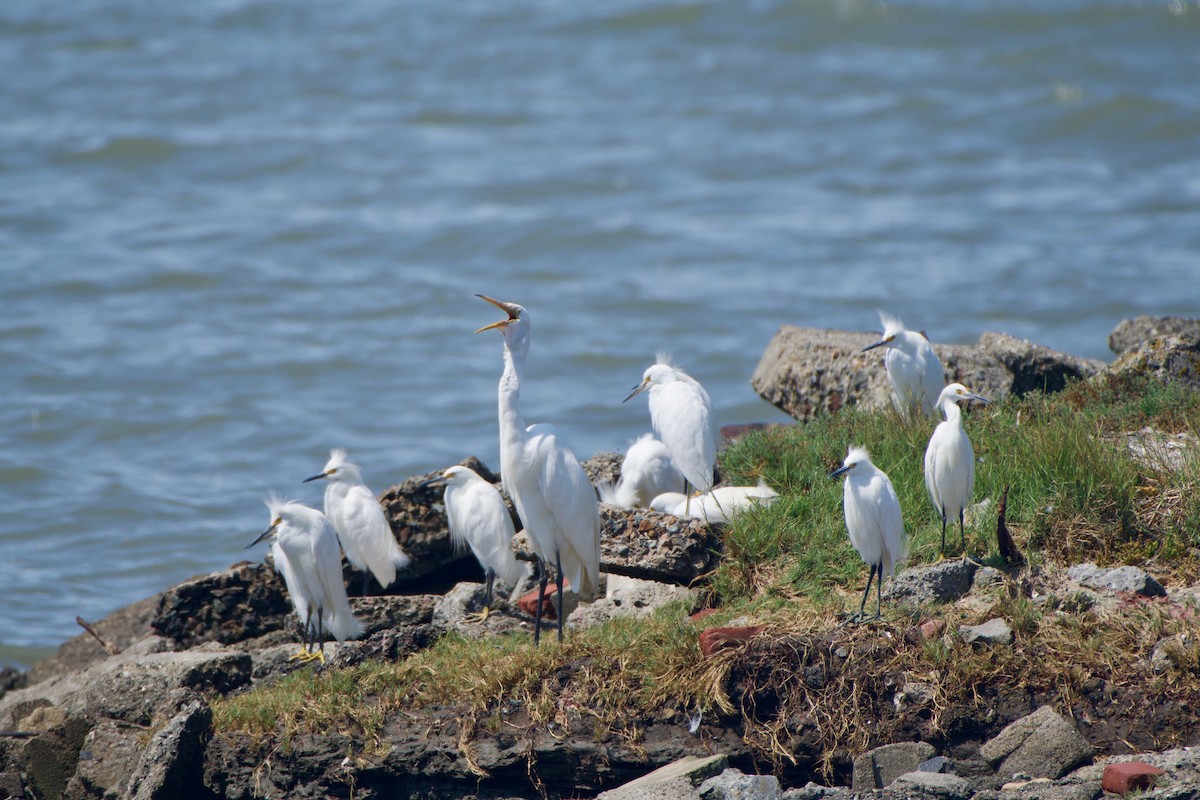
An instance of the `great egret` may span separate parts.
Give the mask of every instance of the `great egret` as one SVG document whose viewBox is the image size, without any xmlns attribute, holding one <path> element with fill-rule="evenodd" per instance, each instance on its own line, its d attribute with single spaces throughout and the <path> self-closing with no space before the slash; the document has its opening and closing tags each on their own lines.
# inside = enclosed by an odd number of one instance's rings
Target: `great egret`
<svg viewBox="0 0 1200 800">
<path fill-rule="evenodd" d="M 355 569 L 372 573 L 384 589 L 396 580 L 397 570 L 406 568 L 411 561 L 410 557 L 399 547 L 382 507 L 374 495 L 364 483 L 358 466 L 347 460 L 347 451 L 342 448 L 335 448 L 321 473 L 305 479 L 304 483 L 324 479 L 328 480 L 324 498 L 325 513 L 333 525 L 348 560 Z"/>
<path fill-rule="evenodd" d="M 324 664 L 324 644 L 326 632 L 330 633 L 340 642 L 361 636 L 364 630 L 351 612 L 342 576 L 340 555 L 336 535 L 327 518 L 320 511 L 290 500 L 285 500 L 271 494 L 265 501 L 270 513 L 270 526 L 250 544 L 247 549 L 267 540 L 272 540 L 272 552 L 276 567 L 283 577 L 296 614 L 304 626 L 302 648 L 291 659 L 305 661 L 319 660 Z M 311 649 L 314 644 L 319 648 L 315 653 Z"/>
<path fill-rule="evenodd" d="M 669 452 L 672 460 L 691 487 L 700 492 L 708 492 L 714 484 L 714 472 L 716 460 L 716 443 L 711 416 L 711 402 L 709 396 L 700 383 L 672 364 L 667 356 L 660 354 L 656 363 L 645 370 L 642 381 L 625 398 L 624 402 L 649 389 L 649 406 L 652 428 Z"/>
<path fill-rule="evenodd" d="M 851 618 L 855 622 L 864 620 L 865 603 L 873 580 L 878 574 L 876 620 L 880 617 L 882 583 L 886 577 L 892 575 L 895 563 L 904 557 L 904 531 L 901 510 L 896 492 L 888 476 L 871 462 L 867 451 L 864 447 L 851 446 L 842 467 L 831 473 L 830 478 L 846 475 L 843 498 L 845 522 L 851 542 L 870 569 L 869 579 L 861 601 L 859 612 Z"/>
<path fill-rule="evenodd" d="M 958 403 L 973 400 L 988 403 L 987 398 L 971 392 L 962 383 L 951 383 L 944 388 L 937 399 L 937 406 L 945 414 L 945 420 L 939 423 L 929 441 L 924 458 L 924 479 L 930 497 L 942 523 L 942 533 L 940 557 L 944 558 L 947 521 L 958 517 L 964 555 L 966 551 L 965 538 L 964 511 L 971 498 L 974 478 L 974 452 L 970 441 L 963 427 L 962 416 Z"/>
<path fill-rule="evenodd" d="M 669 492 L 658 495 L 649 506 L 653 509 L 681 517 L 703 520 L 712 523 L 727 522 L 751 507 L 771 504 L 778 495 L 773 489 L 761 482 L 756 486 L 722 486 L 692 498 L 676 492 Z"/>
<path fill-rule="evenodd" d="M 547 564 L 552 561 L 556 565 L 558 593 L 558 639 L 563 640 L 563 582 L 566 577 L 575 592 L 587 600 L 595 595 L 599 578 L 600 526 L 599 508 L 594 488 L 573 452 L 560 439 L 554 427 L 546 423 L 526 427 L 519 406 L 520 382 L 529 348 L 531 328 L 530 314 L 520 305 L 477 295 L 507 313 L 507 318 L 479 328 L 476 332 L 498 328 L 504 337 L 504 368 L 498 388 L 501 478 L 538 552 L 540 570 L 538 606 L 535 615 L 534 643 L 539 642 L 541 615 L 548 578 Z"/>
<path fill-rule="evenodd" d="M 515 530 L 509 511 L 499 491 L 489 482 L 467 467 L 457 465 L 449 468 L 438 477 L 429 481 L 424 485 L 445 485 L 444 499 L 452 542 L 459 553 L 468 546 L 485 571 L 486 583 L 484 605 L 478 621 L 484 621 L 489 617 L 495 579 L 499 577 L 503 585 L 515 587 L 526 574 L 526 567 L 518 561 L 510 546 Z"/>
<path fill-rule="evenodd" d="M 620 479 L 616 484 L 606 483 L 597 486 L 601 499 L 605 502 L 625 508 L 648 507 L 654 498 L 665 492 L 681 492 L 684 487 L 684 477 L 671 459 L 670 453 L 664 444 L 650 433 L 646 433 L 630 445 L 622 462 Z"/>
<path fill-rule="evenodd" d="M 919 333 L 906 330 L 900 319 L 881 311 L 878 315 L 884 327 L 883 338 L 863 349 L 863 353 L 881 346 L 887 349 L 885 360 L 886 370 L 894 395 L 894 402 L 898 410 L 907 416 L 918 410 L 928 416 L 935 415 L 937 399 L 945 383 L 944 370 L 939 358 L 927 339 Z"/>
</svg>

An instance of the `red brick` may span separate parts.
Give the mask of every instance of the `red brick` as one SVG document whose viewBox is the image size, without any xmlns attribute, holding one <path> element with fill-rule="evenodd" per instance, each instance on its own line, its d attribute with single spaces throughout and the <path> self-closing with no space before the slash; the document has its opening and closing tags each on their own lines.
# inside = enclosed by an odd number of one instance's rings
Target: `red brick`
<svg viewBox="0 0 1200 800">
<path fill-rule="evenodd" d="M 1137 790 L 1145 790 L 1151 788 L 1154 784 L 1157 776 L 1165 774 L 1163 770 L 1143 762 L 1131 761 L 1132 762 L 1113 763 L 1105 766 L 1102 779 L 1102 788 L 1106 791 L 1119 794 L 1124 794 Z"/>
<path fill-rule="evenodd" d="M 730 627 L 717 627 L 706 629 L 700 634 L 699 641 L 702 653 L 706 658 L 710 657 L 719 650 L 740 645 L 763 631 L 766 626 L 756 625 L 754 626 Z"/>
<path fill-rule="evenodd" d="M 717 613 L 718 609 L 716 608 L 710 607 L 699 610 L 688 618 L 693 622 L 697 622 L 702 620 L 713 614 Z"/>
<path fill-rule="evenodd" d="M 557 586 L 554 582 L 547 585 L 543 606 L 543 619 L 550 620 L 557 620 L 556 600 L 553 599 L 557 592 Z M 537 602 L 539 590 L 535 589 L 518 598 L 517 604 L 520 609 L 531 616 L 536 616 Z M 569 581 L 564 581 L 564 588 L 569 587 Z"/>
</svg>

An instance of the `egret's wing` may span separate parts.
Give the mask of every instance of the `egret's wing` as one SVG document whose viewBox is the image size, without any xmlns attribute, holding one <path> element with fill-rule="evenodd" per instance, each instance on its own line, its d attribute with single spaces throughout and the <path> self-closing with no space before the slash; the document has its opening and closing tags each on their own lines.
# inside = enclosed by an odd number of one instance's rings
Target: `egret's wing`
<svg viewBox="0 0 1200 800">
<path fill-rule="evenodd" d="M 936 413 L 936 405 L 937 399 L 945 385 L 945 374 L 943 365 L 930 343 L 922 337 L 922 341 L 918 352 L 922 360 L 921 383 L 923 394 L 923 406 L 925 413 L 931 415 Z"/>
<path fill-rule="evenodd" d="M 895 563 L 905 559 L 906 547 L 901 509 L 898 497 L 892 484 L 885 474 L 880 471 L 879 476 L 883 484 L 879 495 L 879 522 L 882 534 L 884 575 L 880 578 L 892 575 Z"/>
<path fill-rule="evenodd" d="M 940 517 L 943 511 L 939 489 L 937 460 L 939 451 L 942 445 L 940 436 L 945 422 L 939 424 L 930 438 L 924 457 L 924 482 L 934 507 Z"/>
<path fill-rule="evenodd" d="M 464 507 L 470 522 L 469 545 L 479 562 L 486 568 L 490 568 L 503 583 L 512 586 L 519 582 L 525 571 L 511 549 L 511 541 L 516 532 L 509 512 L 499 491 L 482 479 L 467 486 Z"/>
<path fill-rule="evenodd" d="M 399 548 L 382 508 L 372 493 L 364 486 L 358 485 L 350 488 L 345 497 L 341 511 L 341 518 L 345 527 L 341 530 L 342 544 L 349 556 L 353 550 L 362 566 L 369 569 L 382 586 L 387 587 L 395 580 L 397 568 L 406 566 L 410 559 Z"/>
<path fill-rule="evenodd" d="M 327 519 L 322 515 L 320 528 L 312 540 L 312 555 L 317 581 L 320 587 L 325 629 L 339 641 L 358 637 L 362 632 L 361 624 L 354 618 L 350 608 L 345 587 L 335 531 Z"/>
<path fill-rule="evenodd" d="M 527 452 L 532 458 L 531 466 L 544 506 L 547 521 L 553 526 L 564 573 L 568 576 L 574 591 L 586 598 L 594 595 L 599 577 L 600 523 L 598 503 L 591 483 L 575 455 L 560 439 L 553 425 L 540 424 L 528 427 Z M 553 560 L 554 552 L 543 553 L 546 560 Z M 523 518 L 528 528 L 531 521 Z"/>
<path fill-rule="evenodd" d="M 715 461 L 716 445 L 711 416 L 711 406 L 708 395 L 697 382 L 677 381 L 653 387 L 649 403 L 652 426 L 656 434 L 668 450 L 675 465 L 693 487 L 701 491 L 712 489 Z"/>
<path fill-rule="evenodd" d="M 271 550 L 276 570 L 280 573 L 284 580 L 286 588 L 294 609 L 302 625 L 307 618 L 309 606 L 305 599 L 300 592 L 300 587 L 294 568 L 280 544 L 276 541 L 272 543 Z"/>
</svg>

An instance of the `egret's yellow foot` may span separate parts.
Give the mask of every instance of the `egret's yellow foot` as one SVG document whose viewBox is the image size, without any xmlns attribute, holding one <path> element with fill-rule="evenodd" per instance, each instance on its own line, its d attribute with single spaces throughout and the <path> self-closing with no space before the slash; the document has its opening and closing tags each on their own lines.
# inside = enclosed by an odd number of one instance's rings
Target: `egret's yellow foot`
<svg viewBox="0 0 1200 800">
<path fill-rule="evenodd" d="M 933 563 L 938 564 L 946 560 L 946 556 L 944 552 L 940 552 L 938 556 Z"/>
<path fill-rule="evenodd" d="M 305 662 L 312 659 L 312 654 L 306 649 L 302 649 L 297 652 L 288 658 L 289 661 L 298 661 Z"/>
<path fill-rule="evenodd" d="M 484 606 L 480 612 L 466 614 L 464 618 L 467 623 L 475 624 L 484 623 L 489 618 L 491 611 L 488 606 Z"/>
</svg>

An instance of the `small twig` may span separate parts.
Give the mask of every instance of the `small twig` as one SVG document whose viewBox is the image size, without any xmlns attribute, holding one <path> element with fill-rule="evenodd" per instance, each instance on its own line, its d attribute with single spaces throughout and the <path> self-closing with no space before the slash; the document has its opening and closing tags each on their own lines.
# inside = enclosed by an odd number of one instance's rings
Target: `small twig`
<svg viewBox="0 0 1200 800">
<path fill-rule="evenodd" d="M 89 634 L 111 655 L 116 655 L 120 653 L 121 649 L 104 639 L 95 629 L 92 624 L 88 622 L 78 615 L 75 621 Z"/>
<path fill-rule="evenodd" d="M 37 732 L 6 730 L 0 730 L 0 738 L 4 737 L 13 738 L 29 738 L 39 735 Z"/>
</svg>

